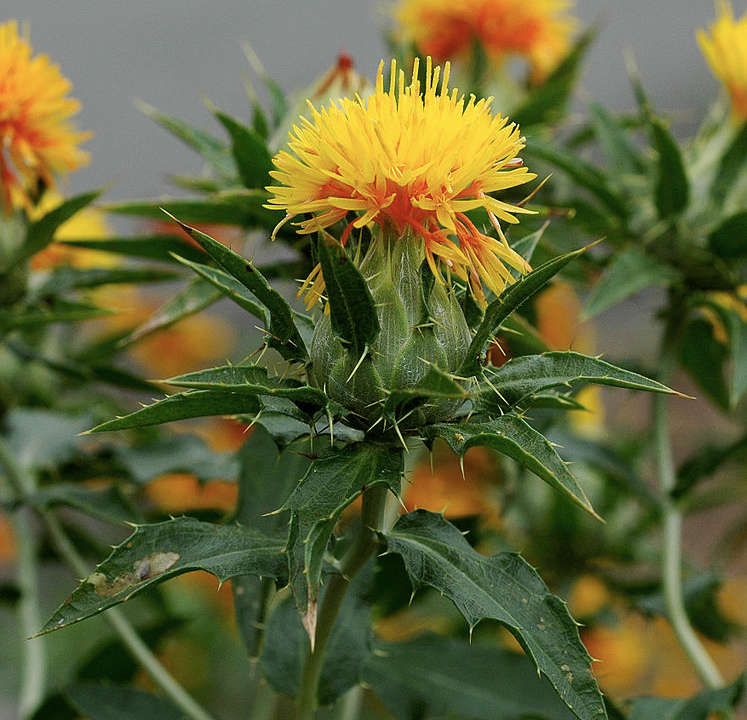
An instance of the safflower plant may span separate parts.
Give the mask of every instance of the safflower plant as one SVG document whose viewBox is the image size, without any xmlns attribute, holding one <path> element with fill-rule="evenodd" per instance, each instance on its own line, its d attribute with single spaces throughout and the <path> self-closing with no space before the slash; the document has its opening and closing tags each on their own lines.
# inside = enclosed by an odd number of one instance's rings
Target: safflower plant
<svg viewBox="0 0 747 720">
<path fill-rule="evenodd" d="M 429 586 L 452 600 L 471 629 L 484 620 L 496 620 L 513 634 L 546 680 L 525 674 L 527 713 L 606 718 L 605 703 L 590 669 L 591 660 L 563 601 L 550 593 L 535 569 L 514 552 L 482 556 L 442 514 L 419 510 L 396 517 L 409 454 L 442 439 L 461 457 L 472 447 L 486 446 L 523 465 L 591 515 L 597 514 L 566 463 L 530 420 L 534 407 L 558 411 L 577 406 L 571 394 L 577 385 L 595 383 L 670 395 L 674 392 L 659 382 L 574 351 L 527 354 L 496 368 L 486 363 L 486 346 L 517 310 L 586 249 L 578 249 L 531 268 L 532 254 L 543 230 L 509 241 L 504 230 L 532 211 L 523 200 L 502 199 L 504 194 L 535 179 L 520 159 L 525 142 L 517 126 L 491 109 L 490 101 L 467 98 L 449 87 L 449 65 L 434 67 L 427 60 L 423 81 L 416 61 L 410 81 L 393 61 L 388 73 L 381 65 L 372 94 L 313 107 L 293 126 L 287 146 L 273 157 L 267 191 L 246 190 L 264 201 L 256 213 L 283 211 L 274 233 L 288 233 L 289 223 L 307 238 L 311 269 L 301 288 L 307 313 L 294 310 L 254 263 L 185 222 L 179 225 L 204 251 L 198 261 L 174 253 L 178 261 L 263 323 L 265 339 L 258 352 L 243 362 L 188 373 L 161 381 L 179 391 L 129 414 L 98 424 L 92 432 L 131 430 L 196 417 L 228 415 L 254 426 L 241 454 L 240 498 L 232 522 L 218 524 L 184 516 L 140 525 L 97 566 L 41 629 L 54 631 L 110 609 L 152 586 L 187 571 L 206 570 L 223 582 L 232 578 L 242 637 L 275 688 L 296 698 L 298 718 L 309 718 L 363 680 L 387 701 L 408 658 L 398 648 L 377 647 L 370 634 L 370 616 L 384 556 L 401 557 L 414 592 Z M 247 181 L 259 175 L 258 157 L 244 154 L 252 129 L 232 126 L 233 158 Z M 342 512 L 361 496 L 360 517 L 337 535 Z M 182 703 L 182 711 L 204 718 L 194 707 Z"/>
</svg>

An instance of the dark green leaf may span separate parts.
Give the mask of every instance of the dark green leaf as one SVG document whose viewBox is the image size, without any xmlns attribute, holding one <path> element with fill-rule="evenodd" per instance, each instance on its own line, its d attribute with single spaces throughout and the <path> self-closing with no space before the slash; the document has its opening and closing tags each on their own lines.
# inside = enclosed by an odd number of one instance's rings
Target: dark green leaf
<svg viewBox="0 0 747 720">
<path fill-rule="evenodd" d="M 724 446 L 718 446 L 708 445 L 699 449 L 682 463 L 677 472 L 677 482 L 671 494 L 677 500 L 685 495 L 702 480 L 714 474 L 725 464 L 739 457 L 741 453 L 747 451 L 747 434 L 743 436 L 734 442 Z"/>
<path fill-rule="evenodd" d="M 527 100 L 511 113 L 512 120 L 524 128 L 531 125 L 553 123 L 561 119 L 564 115 L 578 75 L 580 65 L 587 52 L 596 32 L 591 30 L 582 35 L 568 54 L 543 83 L 531 92 Z"/>
<path fill-rule="evenodd" d="M 497 369 L 486 369 L 486 376 L 489 386 L 481 396 L 490 408 L 515 406 L 536 393 L 562 386 L 570 387 L 572 383 L 589 383 L 614 386 L 629 389 L 669 394 L 676 394 L 670 388 L 636 373 L 622 369 L 596 358 L 569 351 L 555 351 L 536 355 L 530 355 L 514 358 Z"/>
<path fill-rule="evenodd" d="M 556 274 L 569 262 L 583 253 L 585 249 L 581 249 L 555 258 L 540 266 L 509 287 L 494 301 L 487 308 L 483 319 L 476 331 L 459 374 L 465 376 L 471 376 L 479 373 L 485 348 L 491 337 L 499 330 L 502 323 L 527 300 L 544 288 L 551 278 Z"/>
<path fill-rule="evenodd" d="M 385 534 L 388 550 L 402 556 L 415 591 L 424 586 L 431 586 L 454 602 L 472 628 L 484 619 L 498 620 L 515 636 L 537 667 L 550 681 L 558 694 L 580 720 L 598 720 L 606 717 L 602 697 L 590 668 L 591 659 L 580 640 L 577 628 L 563 601 L 551 594 L 537 573 L 518 554 L 506 553 L 486 557 L 475 552 L 458 529 L 439 515 L 423 511 L 416 511 L 401 517 L 392 530 Z"/>
<path fill-rule="evenodd" d="M 10 310 L 0 310 L 0 331 L 8 332 L 15 329 L 35 327 L 58 323 L 76 322 L 98 318 L 112 314 L 109 311 L 87 303 L 70 301 L 59 298 L 55 298 L 48 302 L 40 303 L 34 306 L 18 308 Z"/>
<path fill-rule="evenodd" d="M 737 309 L 729 308 L 726 312 L 728 319 L 728 330 L 730 338 L 730 350 L 732 365 L 730 388 L 730 406 L 735 409 L 742 396 L 747 390 L 747 320 Z"/>
<path fill-rule="evenodd" d="M 83 239 L 69 239 L 56 241 L 73 248 L 88 249 L 117 254 L 133 258 L 162 261 L 171 263 L 175 261 L 172 252 L 186 259 L 199 262 L 205 258 L 203 251 L 189 244 L 184 238 L 177 235 L 166 235 L 158 234 L 152 235 L 129 237 L 115 237 L 97 240 Z"/>
<path fill-rule="evenodd" d="M 288 360 L 305 360 L 307 356 L 306 347 L 294 323 L 291 308 L 282 296 L 270 286 L 262 274 L 245 258 L 198 230 L 183 224 L 172 216 L 175 221 L 225 270 L 246 287 L 270 312 L 269 344 L 276 349 Z"/>
<path fill-rule="evenodd" d="M 747 211 L 743 211 L 724 220 L 708 237 L 709 248 L 720 257 L 729 260 L 734 258 L 745 257 L 747 253 Z"/>
<path fill-rule="evenodd" d="M 583 313 L 585 319 L 589 319 L 638 292 L 650 287 L 667 287 L 677 278 L 676 272 L 671 268 L 659 262 L 638 248 L 631 246 L 615 255 L 607 268 L 588 296 Z"/>
<path fill-rule="evenodd" d="M 186 419 L 219 415 L 231 415 L 243 413 L 252 414 L 257 412 L 259 408 L 256 398 L 250 395 L 219 390 L 198 390 L 173 395 L 166 397 L 127 415 L 103 423 L 93 428 L 88 432 L 99 432 L 121 430 L 160 424 Z"/>
<path fill-rule="evenodd" d="M 659 218 L 666 219 L 680 213 L 687 207 L 689 200 L 689 182 L 685 171 L 684 162 L 679 148 L 674 138 L 659 118 L 650 117 L 649 122 L 658 156 L 658 164 L 655 197 Z"/>
<path fill-rule="evenodd" d="M 687 326 L 682 337 L 679 350 L 681 363 L 702 390 L 706 392 L 720 407 L 725 409 L 729 407 L 729 390 L 724 377 L 724 368 L 728 354 L 727 349 L 715 339 L 712 322 L 699 317 L 691 321 Z"/>
<path fill-rule="evenodd" d="M 722 713 L 728 716 L 739 703 L 744 693 L 745 677 L 743 673 L 733 684 L 723 688 L 712 690 L 706 690 L 690 699 L 650 698 L 639 698 L 633 701 L 633 706 L 630 720 L 708 720 L 715 713 Z"/>
<path fill-rule="evenodd" d="M 61 505 L 74 508 L 87 514 L 110 522 L 119 524 L 131 522 L 137 519 L 135 511 L 116 486 L 111 486 L 98 489 L 70 483 L 59 483 L 44 487 L 30 496 L 27 501 L 31 504 L 38 507 L 51 507 Z"/>
<path fill-rule="evenodd" d="M 180 709 L 164 698 L 133 688 L 87 683 L 79 683 L 66 690 L 68 697 L 78 710 L 89 720 L 149 720 L 157 718 L 161 720 L 185 720 L 186 716 Z"/>
<path fill-rule="evenodd" d="M 513 459 L 525 466 L 549 484 L 567 495 L 581 507 L 595 517 L 597 516 L 584 492 L 571 472 L 547 439 L 522 419 L 513 415 L 507 414 L 488 422 L 460 424 L 438 424 L 426 428 L 425 433 L 429 441 L 439 437 L 445 440 L 454 452 L 462 458 L 471 447 L 480 446 L 488 447 Z"/>
<path fill-rule="evenodd" d="M 114 284 L 139 284 L 172 280 L 179 277 L 178 273 L 160 269 L 138 268 L 126 268 L 122 267 L 81 269 L 70 267 L 63 267 L 55 270 L 38 286 L 33 288 L 29 297 L 34 300 L 52 295 L 60 295 L 70 290 L 94 288 Z"/>
<path fill-rule="evenodd" d="M 183 517 L 159 523 L 138 526 L 132 535 L 115 548 L 109 557 L 100 564 L 96 568 L 58 609 L 39 632 L 46 633 L 80 621 L 127 600 L 148 587 L 186 572 L 204 570 L 214 575 L 222 582 L 238 575 L 252 574 L 264 577 L 282 578 L 287 570 L 282 538 L 271 538 L 251 529 L 237 526 L 223 526 Z"/>
<path fill-rule="evenodd" d="M 272 158 L 262 137 L 253 129 L 245 126 L 227 114 L 216 110 L 215 115 L 232 139 L 232 153 L 242 181 L 247 188 L 264 188 L 270 181 L 269 172 L 272 168 Z"/>
<path fill-rule="evenodd" d="M 309 593 L 315 598 L 319 587 L 323 558 L 335 526 L 343 510 L 366 489 L 382 485 L 399 495 L 403 465 L 402 452 L 387 446 L 370 443 L 355 443 L 341 448 L 334 448 L 328 455 L 313 462 L 301 481 L 281 509 L 291 511 L 291 527 L 288 545 L 291 582 L 299 608 L 306 608 Z"/>
<path fill-rule="evenodd" d="M 355 358 L 361 358 L 379 335 L 380 326 L 373 297 L 364 278 L 347 255 L 346 250 L 338 245 L 329 248 L 324 238 L 320 237 L 317 247 L 325 282 L 333 330 L 335 334 L 344 344 L 349 346 Z"/>
<path fill-rule="evenodd" d="M 474 720 L 523 720 L 529 717 L 538 720 L 566 720 L 574 717 L 557 696 L 547 680 L 539 678 L 530 661 L 522 655 L 495 646 L 475 646 L 456 639 L 429 635 L 405 642 L 380 644 L 364 665 L 363 680 L 394 715 L 401 720 L 410 720 L 414 717 L 456 717 Z"/>
<path fill-rule="evenodd" d="M 449 374 L 439 370 L 436 366 L 432 366 L 427 373 L 417 385 L 406 389 L 393 390 L 388 396 L 383 409 L 384 415 L 395 422 L 415 408 L 427 403 L 432 400 L 456 399 L 469 397 L 467 391 L 456 383 Z"/>
<path fill-rule="evenodd" d="M 95 191 L 75 196 L 65 201 L 33 223 L 28 228 L 24 243 L 13 256 L 3 270 L 8 270 L 47 247 L 54 240 L 54 236 L 60 226 L 96 199 L 102 191 Z"/>
<path fill-rule="evenodd" d="M 191 261 L 176 255 L 178 261 L 190 268 L 202 278 L 210 283 L 243 309 L 250 313 L 260 320 L 266 328 L 269 324 L 268 314 L 265 308 L 258 303 L 256 297 L 248 291 L 244 285 L 227 273 L 217 268 Z"/>
<path fill-rule="evenodd" d="M 735 185 L 747 162 L 747 122 L 740 129 L 722 155 L 710 189 L 710 198 L 721 206 Z"/>
</svg>

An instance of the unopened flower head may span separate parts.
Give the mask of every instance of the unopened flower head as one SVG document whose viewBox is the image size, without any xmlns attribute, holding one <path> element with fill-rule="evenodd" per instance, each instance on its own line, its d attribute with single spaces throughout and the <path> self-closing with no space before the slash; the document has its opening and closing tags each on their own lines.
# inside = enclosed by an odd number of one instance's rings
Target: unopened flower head
<svg viewBox="0 0 747 720">
<path fill-rule="evenodd" d="M 529 62 L 533 82 L 541 82 L 568 52 L 577 22 L 568 13 L 572 0 L 458 0 L 402 0 L 394 11 L 403 36 L 414 44 L 420 53 L 430 55 L 440 62 L 450 58 L 457 58 L 471 52 L 474 42 L 478 43 L 493 62 L 498 63 L 511 56 L 521 56 Z"/>
<path fill-rule="evenodd" d="M 495 198 L 490 194 L 526 183 L 535 178 L 516 157 L 526 144 L 516 125 L 490 111 L 491 100 L 464 99 L 456 89 L 448 90 L 449 66 L 432 68 L 428 58 L 424 89 L 419 85 L 417 61 L 409 85 L 392 60 L 388 88 L 384 88 L 384 65 L 379 66 L 375 91 L 367 100 L 344 98 L 319 111 L 310 103 L 311 120 L 302 117 L 292 130 L 289 145 L 291 152 L 280 151 L 273 160 L 276 168 L 271 174 L 278 184 L 267 188 L 272 194 L 267 207 L 286 211 L 286 220 L 301 215 L 308 216 L 298 223 L 300 233 L 316 233 L 354 215 L 338 238 L 344 245 L 351 231 L 374 223 L 403 239 L 414 236 L 424 243 L 426 260 L 437 279 L 444 280 L 444 270 L 468 282 L 477 301 L 485 303 L 483 285 L 498 294 L 512 279 L 509 266 L 523 272 L 529 269 L 524 259 L 508 246 L 498 222 L 517 223 L 516 214 L 529 211 Z M 496 228 L 498 239 L 482 233 L 465 213 L 483 207 Z M 325 287 L 318 267 L 307 282 L 309 307 L 318 300 Z"/>
<path fill-rule="evenodd" d="M 68 96 L 71 84 L 45 54 L 32 57 L 32 49 L 27 38 L 19 34 L 17 22 L 11 21 L 0 25 L 0 177 L 2 204 L 6 213 L 20 207 L 31 208 L 31 195 L 40 181 L 46 186 L 54 186 L 54 176 L 76 169 L 87 161 L 87 154 L 79 149 L 78 145 L 89 137 L 88 133 L 77 132 L 69 119 L 79 111 L 80 105 L 78 101 Z"/>
<path fill-rule="evenodd" d="M 730 95 L 734 117 L 739 122 L 747 122 L 747 12 L 739 20 L 735 19 L 732 6 L 728 0 L 718 0 L 718 17 L 708 31 L 702 30 L 698 31 L 698 42 L 713 72 L 724 85 Z"/>
</svg>

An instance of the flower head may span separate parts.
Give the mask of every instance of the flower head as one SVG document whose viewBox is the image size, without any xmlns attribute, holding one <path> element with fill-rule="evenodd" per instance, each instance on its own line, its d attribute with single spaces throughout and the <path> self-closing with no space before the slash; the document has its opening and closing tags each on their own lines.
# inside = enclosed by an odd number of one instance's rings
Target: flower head
<svg viewBox="0 0 747 720">
<path fill-rule="evenodd" d="M 420 53 L 432 55 L 438 62 L 466 55 L 477 41 L 493 62 L 500 63 L 508 56 L 520 56 L 528 61 L 534 82 L 541 82 L 554 68 L 568 51 L 576 23 L 567 13 L 572 0 L 459 0 L 402 0 L 395 13 L 403 32 L 415 45 Z"/>
<path fill-rule="evenodd" d="M 78 132 L 68 120 L 81 108 L 78 101 L 67 96 L 72 86 L 47 56 L 41 55 L 32 58 L 32 49 L 27 39 L 20 35 L 15 20 L 0 25 L 0 182 L 2 201 L 6 214 L 19 207 L 31 208 L 32 203 L 29 196 L 40 181 L 47 186 L 52 186 L 55 175 L 76 169 L 87 161 L 87 155 L 77 145 L 88 138 L 90 134 Z"/>
<path fill-rule="evenodd" d="M 740 122 L 747 122 L 747 13 L 738 20 L 735 20 L 732 7 L 728 0 L 718 0 L 718 17 L 708 32 L 701 29 L 698 33 L 698 42 L 713 72 L 726 88 L 731 98 L 734 117 Z"/>
<path fill-rule="evenodd" d="M 321 231 L 353 215 L 339 239 L 344 245 L 351 231 L 374 223 L 405 241 L 412 233 L 424 242 L 426 260 L 435 276 L 443 281 L 442 268 L 468 282 L 477 301 L 485 303 L 483 284 L 497 294 L 513 279 L 507 265 L 524 272 L 529 267 L 522 257 L 510 248 L 501 231 L 498 220 L 516 224 L 516 214 L 529 211 L 494 198 L 491 194 L 535 179 L 516 157 L 525 144 L 516 125 L 490 111 L 491 100 L 466 99 L 448 88 L 449 66 L 447 62 L 439 87 L 440 67 L 432 68 L 429 57 L 422 95 L 416 60 L 410 85 L 392 60 L 388 89 L 384 90 L 383 63 L 379 67 L 375 91 L 367 100 L 344 98 L 319 111 L 310 102 L 311 120 L 302 117 L 291 133 L 288 151 L 281 151 L 275 156 L 272 176 L 279 184 L 267 188 L 272 194 L 267 208 L 286 210 L 285 221 L 299 215 L 307 216 L 298 223 L 300 234 Z M 499 239 L 483 234 L 465 213 L 483 207 L 497 230 Z M 310 287 L 307 301 L 311 307 L 323 293 L 323 278 L 317 266 L 301 290 Z"/>
</svg>

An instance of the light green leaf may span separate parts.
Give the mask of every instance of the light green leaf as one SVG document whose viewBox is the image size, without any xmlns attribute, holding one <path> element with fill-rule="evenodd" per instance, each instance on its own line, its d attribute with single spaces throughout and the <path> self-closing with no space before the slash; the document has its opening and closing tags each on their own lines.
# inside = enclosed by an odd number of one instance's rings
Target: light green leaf
<svg viewBox="0 0 747 720">
<path fill-rule="evenodd" d="M 592 103 L 590 110 L 592 125 L 595 133 L 611 166 L 628 173 L 642 174 L 645 169 L 637 149 L 631 141 L 624 126 L 601 105 L 597 103 Z"/>
<path fill-rule="evenodd" d="M 190 316 L 202 311 L 222 298 L 223 294 L 210 283 L 196 278 L 158 309 L 152 316 L 120 341 L 119 347 L 123 348 L 132 344 L 151 334 L 169 327 Z"/>
<path fill-rule="evenodd" d="M 260 320 L 266 328 L 269 324 L 268 314 L 264 306 L 259 305 L 255 296 L 248 291 L 244 285 L 227 273 L 217 268 L 191 261 L 176 255 L 178 261 L 191 269 L 202 278 L 210 283 L 243 309 L 250 313 Z"/>
<path fill-rule="evenodd" d="M 636 390 L 672 394 L 677 393 L 660 383 L 633 372 L 619 368 L 600 359 L 573 352 L 556 351 L 537 355 L 531 355 L 514 358 L 497 369 L 486 369 L 486 378 L 490 386 L 481 396 L 489 406 L 504 407 L 515 406 L 536 393 L 577 382 L 607 385 Z"/>
<path fill-rule="evenodd" d="M 309 592 L 314 599 L 318 591 L 324 554 L 335 526 L 343 510 L 366 489 L 382 485 L 399 495 L 403 463 L 402 452 L 388 446 L 365 442 L 332 449 L 328 455 L 315 460 L 281 509 L 291 511 L 291 527 L 288 544 L 290 577 L 298 608 L 306 609 Z"/>
<path fill-rule="evenodd" d="M 45 486 L 28 498 L 28 502 L 37 507 L 52 507 L 61 505 L 74 508 L 94 517 L 118 524 L 132 522 L 138 519 L 133 507 L 125 498 L 117 487 L 113 485 L 99 489 L 71 483 L 58 483 L 53 485 Z"/>
<path fill-rule="evenodd" d="M 220 390 L 195 390 L 166 397 L 127 415 L 103 423 L 91 429 L 90 433 L 130 429 L 161 424 L 186 419 L 219 415 L 253 414 L 259 411 L 257 399 L 251 395 Z"/>
<path fill-rule="evenodd" d="M 589 295 L 585 304 L 583 315 L 584 319 L 589 319 L 638 292 L 650 287 L 666 287 L 677 279 L 677 274 L 673 269 L 659 262 L 638 248 L 631 246 L 615 255 L 603 274 Z"/>
<path fill-rule="evenodd" d="M 484 317 L 476 331 L 459 374 L 465 376 L 472 376 L 479 373 L 485 348 L 490 339 L 500 328 L 502 323 L 525 302 L 546 286 L 550 279 L 572 260 L 584 252 L 585 248 L 555 258 L 543 264 L 506 289 L 500 296 L 487 307 Z"/>
<path fill-rule="evenodd" d="M 378 645 L 368 659 L 363 670 L 363 680 L 398 720 L 412 720 L 412 708 L 418 708 L 423 717 L 458 717 L 473 720 L 523 720 L 529 717 L 538 720 L 567 720 L 574 717 L 557 696 L 547 679 L 538 677 L 529 658 L 499 647 L 472 645 L 458 639 L 428 635 L 410 641 Z"/>
<path fill-rule="evenodd" d="M 55 270 L 39 285 L 32 287 L 29 297 L 29 301 L 35 301 L 40 298 L 56 295 L 60 295 L 68 291 L 78 289 L 86 289 L 115 284 L 139 284 L 168 281 L 180 277 L 178 273 L 161 269 L 143 268 L 102 268 L 80 269 L 69 267 L 62 267 Z"/>
<path fill-rule="evenodd" d="M 226 271 L 247 288 L 270 312 L 269 345 L 277 349 L 285 359 L 303 361 L 308 355 L 305 345 L 293 321 L 291 308 L 283 297 L 271 287 L 262 274 L 247 259 L 195 228 L 185 225 L 172 216 L 175 221 Z"/>
<path fill-rule="evenodd" d="M 534 253 L 545 231 L 549 225 L 549 222 L 545 222 L 539 229 L 534 232 L 524 236 L 515 241 L 510 243 L 512 248 L 524 258 L 527 262 L 531 262 Z"/>
<path fill-rule="evenodd" d="M 242 181 L 247 188 L 264 188 L 270 181 L 269 171 L 273 168 L 272 158 L 262 137 L 253 129 L 245 126 L 227 114 L 219 111 L 213 112 L 230 136 L 232 141 L 232 153 Z"/>
<path fill-rule="evenodd" d="M 425 428 L 426 439 L 431 442 L 436 438 L 442 438 L 458 456 L 463 457 L 471 447 L 480 446 L 488 447 L 515 460 L 526 467 L 550 485 L 567 495 L 577 504 L 594 517 L 598 517 L 586 495 L 567 466 L 547 439 L 523 420 L 515 415 L 507 414 L 488 422 L 457 424 L 438 424 Z"/>
<path fill-rule="evenodd" d="M 52 324 L 84 321 L 110 315 L 110 311 L 101 308 L 87 303 L 71 301 L 60 298 L 53 298 L 50 302 L 39 303 L 34 306 L 24 307 L 7 310 L 0 310 L 0 331 L 8 332 L 16 329 L 37 327 Z"/>
<path fill-rule="evenodd" d="M 738 705 L 744 693 L 745 677 L 743 673 L 735 682 L 726 687 L 713 690 L 705 690 L 692 698 L 678 699 L 646 697 L 634 699 L 630 720 L 707 720 L 715 713 L 723 713 L 726 718 Z"/>
<path fill-rule="evenodd" d="M 551 594 L 539 576 L 517 553 L 503 553 L 489 557 L 478 554 L 469 544 L 460 531 L 441 516 L 424 511 L 416 511 L 402 516 L 392 530 L 384 535 L 388 551 L 401 555 L 415 592 L 423 586 L 433 587 L 454 602 L 472 628 L 485 619 L 496 620 L 505 626 L 517 639 L 538 668 L 550 681 L 558 694 L 575 715 L 582 720 L 601 720 L 606 717 L 603 700 L 590 668 L 591 659 L 579 637 L 578 630 L 563 601 Z"/>
<path fill-rule="evenodd" d="M 326 286 L 326 291 L 329 304 L 332 327 L 335 335 L 344 344 L 349 346 L 354 357 L 360 359 L 378 336 L 381 330 L 375 304 L 368 285 L 343 248 L 337 245 L 333 247 L 328 246 L 324 238 L 320 236 L 317 247 Z"/>
<path fill-rule="evenodd" d="M 109 557 L 100 564 L 96 568 L 55 612 L 39 634 L 56 630 L 88 618 L 129 599 L 150 586 L 189 571 L 204 570 L 214 575 L 222 582 L 238 575 L 252 574 L 264 577 L 283 578 L 286 568 L 282 539 L 269 537 L 251 529 L 237 526 L 223 526 L 184 517 L 159 523 L 138 526 L 132 535 L 115 548 Z"/>
<path fill-rule="evenodd" d="M 124 687 L 108 684 L 78 683 L 69 688 L 66 693 L 70 700 L 80 713 L 89 720 L 157 720 L 184 720 L 185 714 L 167 699 L 130 687 Z"/>
</svg>

